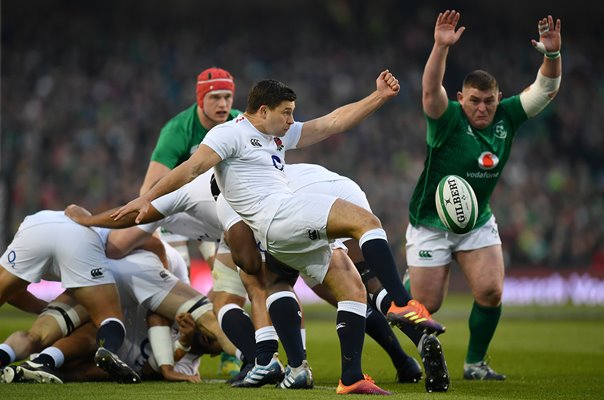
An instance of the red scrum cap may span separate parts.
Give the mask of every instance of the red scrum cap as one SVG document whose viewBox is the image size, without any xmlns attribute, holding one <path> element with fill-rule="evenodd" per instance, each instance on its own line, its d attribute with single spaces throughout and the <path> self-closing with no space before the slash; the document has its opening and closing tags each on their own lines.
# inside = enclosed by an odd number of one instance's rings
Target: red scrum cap
<svg viewBox="0 0 604 400">
<path fill-rule="evenodd" d="M 197 78 L 196 94 L 197 96 L 197 103 L 200 108 L 203 108 L 203 101 L 206 94 L 216 91 L 229 91 L 234 93 L 235 87 L 232 75 L 227 71 L 223 69 L 214 67 L 205 70 L 200 73 Z"/>
</svg>

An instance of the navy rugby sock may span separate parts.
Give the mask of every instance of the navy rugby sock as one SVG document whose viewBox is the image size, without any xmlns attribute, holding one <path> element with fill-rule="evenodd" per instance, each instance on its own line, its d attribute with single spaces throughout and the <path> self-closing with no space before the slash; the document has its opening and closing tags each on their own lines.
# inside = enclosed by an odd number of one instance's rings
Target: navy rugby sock
<svg viewBox="0 0 604 400">
<path fill-rule="evenodd" d="M 360 241 L 362 252 L 367 264 L 372 268 L 376 276 L 384 286 L 397 306 L 401 307 L 407 304 L 411 297 L 404 287 L 393 257 L 387 241 L 383 238 L 373 237 L 363 240 L 371 231 L 362 236 Z"/>
<path fill-rule="evenodd" d="M 288 357 L 288 364 L 293 368 L 299 367 L 304 359 L 304 348 L 301 336 L 301 312 L 300 307 L 294 294 L 288 291 L 282 291 L 270 295 L 267 299 L 267 305 L 269 313 L 276 331 Z"/>
<path fill-rule="evenodd" d="M 366 305 L 355 301 L 340 301 L 338 305 L 336 328 L 340 342 L 341 352 L 341 369 L 342 373 L 341 378 L 342 383 L 347 386 L 351 385 L 360 380 L 364 379 L 361 366 L 362 349 L 364 344 Z"/>
<path fill-rule="evenodd" d="M 223 307 L 219 310 L 218 320 L 221 328 L 229 339 L 241 352 L 245 360 L 250 361 L 254 360 L 256 348 L 254 335 L 255 331 L 252 321 L 242 308 L 234 304 L 230 304 Z"/>
<path fill-rule="evenodd" d="M 100 325 L 97 331 L 96 340 L 98 346 L 103 347 L 112 352 L 116 353 L 123 343 L 125 336 L 125 328 L 122 322 L 115 318 L 106 318 Z"/>
</svg>

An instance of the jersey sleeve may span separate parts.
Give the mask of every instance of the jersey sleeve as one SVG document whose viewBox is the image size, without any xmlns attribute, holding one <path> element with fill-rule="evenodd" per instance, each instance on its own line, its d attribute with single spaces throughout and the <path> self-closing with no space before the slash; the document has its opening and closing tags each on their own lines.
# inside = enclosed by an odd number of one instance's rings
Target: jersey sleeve
<svg viewBox="0 0 604 400">
<path fill-rule="evenodd" d="M 162 241 L 166 250 L 166 254 L 168 261 L 169 266 L 169 270 L 179 279 L 184 282 L 190 285 L 187 266 L 185 261 L 178 251 L 166 242 Z"/>
<path fill-rule="evenodd" d="M 290 127 L 282 139 L 285 150 L 294 149 L 296 148 L 301 136 L 302 129 L 303 123 L 301 122 L 295 122 Z"/>
<path fill-rule="evenodd" d="M 427 122 L 427 137 L 426 139 L 429 146 L 434 147 L 440 147 L 445 141 L 447 132 L 452 131 L 451 127 L 456 123 L 457 118 L 456 118 L 460 111 L 461 107 L 459 103 L 448 100 L 448 105 L 443 115 L 436 119 L 431 118 L 424 113 L 425 118 Z"/>
<path fill-rule="evenodd" d="M 143 231 L 151 234 L 155 232 L 157 228 L 161 226 L 161 220 L 145 224 L 137 225 L 137 227 Z"/>
<path fill-rule="evenodd" d="M 154 208 L 166 217 L 186 210 L 190 202 L 189 190 L 191 186 L 190 183 L 183 186 L 177 190 L 162 196 L 156 199 L 151 202 Z"/>
<path fill-rule="evenodd" d="M 520 95 L 516 95 L 511 97 L 503 99 L 500 104 L 509 119 L 509 120 L 512 125 L 514 133 L 516 132 L 520 125 L 526 121 L 527 121 L 528 117 L 523 107 L 520 99 Z"/>
<path fill-rule="evenodd" d="M 236 156 L 238 154 L 238 150 L 241 144 L 241 135 L 233 134 L 233 129 L 228 125 L 220 125 L 210 130 L 201 143 L 208 146 L 218 154 L 222 160 Z"/>
</svg>

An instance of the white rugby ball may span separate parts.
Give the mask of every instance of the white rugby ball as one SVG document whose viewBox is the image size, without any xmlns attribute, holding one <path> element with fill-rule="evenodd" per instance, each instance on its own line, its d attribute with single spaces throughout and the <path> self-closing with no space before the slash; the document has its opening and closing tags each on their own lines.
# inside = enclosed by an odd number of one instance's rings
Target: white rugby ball
<svg viewBox="0 0 604 400">
<path fill-rule="evenodd" d="M 441 222 L 451 231 L 458 234 L 463 234 L 472 230 L 476 222 L 478 213 L 478 206 L 476 196 L 470 184 L 464 179 L 456 175 L 447 175 L 439 183 L 435 195 L 436 208 Z"/>
</svg>

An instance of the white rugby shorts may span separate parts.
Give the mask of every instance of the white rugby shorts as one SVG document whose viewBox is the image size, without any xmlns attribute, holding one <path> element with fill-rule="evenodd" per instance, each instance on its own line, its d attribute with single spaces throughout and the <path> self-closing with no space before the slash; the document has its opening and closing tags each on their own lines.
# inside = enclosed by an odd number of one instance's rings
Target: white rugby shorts
<svg viewBox="0 0 604 400">
<path fill-rule="evenodd" d="M 419 226 L 415 227 L 409 224 L 406 233 L 406 251 L 407 265 L 414 267 L 436 267 L 450 264 L 453 258 L 452 254 L 458 251 L 465 251 L 478 249 L 502 243 L 498 231 L 498 227 L 494 216 L 492 216 L 484 225 L 465 234 L 457 234 L 443 230 L 425 226 Z"/>
<path fill-rule="evenodd" d="M 268 229 L 267 236 L 268 251 L 280 261 L 304 274 L 322 282 L 327 272 L 332 253 L 330 242 L 327 237 L 326 226 L 330 210 L 337 198 L 332 196 L 310 193 L 297 193 L 297 194 L 281 202 L 277 211 Z"/>
<path fill-rule="evenodd" d="M 11 273 L 28 282 L 38 282 L 43 279 L 53 281 L 61 281 L 63 289 L 94 286 L 114 283 L 114 278 L 109 268 L 104 246 L 98 234 L 92 229 L 70 222 L 45 222 L 39 216 L 25 218 L 13 240 L 0 259 L 0 263 Z"/>
<path fill-rule="evenodd" d="M 156 255 L 147 251 L 143 251 L 139 250 L 132 253 L 126 257 L 118 260 L 110 260 L 111 266 L 120 295 L 121 303 L 126 307 L 137 303 L 153 311 L 156 310 L 177 283 L 178 279 L 170 272 L 164 268 L 162 263 Z"/>
</svg>

